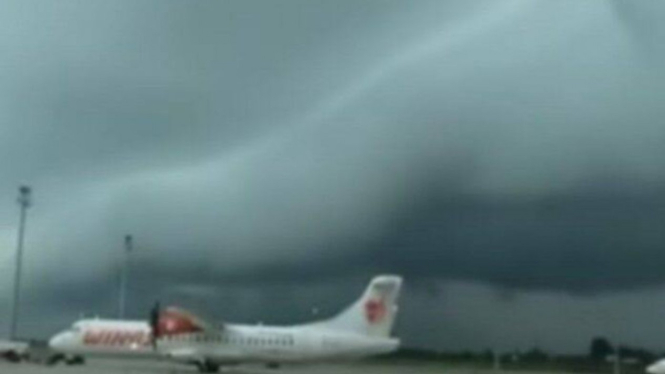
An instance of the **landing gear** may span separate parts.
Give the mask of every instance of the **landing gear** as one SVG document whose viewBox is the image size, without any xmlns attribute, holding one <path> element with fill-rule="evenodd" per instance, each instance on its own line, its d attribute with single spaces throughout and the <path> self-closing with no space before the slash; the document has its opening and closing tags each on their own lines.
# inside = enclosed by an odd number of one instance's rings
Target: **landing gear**
<svg viewBox="0 0 665 374">
<path fill-rule="evenodd" d="M 211 362 L 209 361 L 205 361 L 203 362 L 197 363 L 197 365 L 199 372 L 204 373 L 215 373 L 219 371 L 219 365 Z"/>
<path fill-rule="evenodd" d="M 280 364 L 276 362 L 269 362 L 271 363 L 267 363 L 266 366 L 269 369 L 278 369 L 280 368 Z"/>
<path fill-rule="evenodd" d="M 61 354 L 55 354 L 50 357 L 45 361 L 46 365 L 51 366 L 56 364 L 62 362 L 67 365 L 71 366 L 76 365 L 83 365 L 85 362 L 85 358 L 81 356 L 77 355 L 72 356 L 68 356 Z"/>
<path fill-rule="evenodd" d="M 2 355 L 4 359 L 8 361 L 13 363 L 17 363 L 21 361 L 22 357 L 18 352 L 11 350 L 10 351 L 4 352 Z"/>
<path fill-rule="evenodd" d="M 65 360 L 65 356 L 62 354 L 53 354 L 46 359 L 46 365 L 48 366 L 52 366 L 57 364 L 61 361 L 63 361 Z"/>
<path fill-rule="evenodd" d="M 82 365 L 85 363 L 85 359 L 81 356 L 77 356 L 72 356 L 64 359 L 66 364 L 71 366 L 76 365 Z"/>
</svg>

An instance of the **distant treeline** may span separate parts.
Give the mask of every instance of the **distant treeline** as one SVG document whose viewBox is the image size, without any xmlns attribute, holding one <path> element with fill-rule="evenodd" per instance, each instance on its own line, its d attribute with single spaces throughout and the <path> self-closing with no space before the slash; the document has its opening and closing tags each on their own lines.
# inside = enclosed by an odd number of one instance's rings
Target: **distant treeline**
<svg viewBox="0 0 665 374">
<path fill-rule="evenodd" d="M 387 360 L 411 360 L 437 362 L 458 366 L 481 367 L 487 368 L 498 367 L 508 370 L 545 370 L 587 373 L 603 372 L 607 373 L 612 371 L 615 364 L 618 350 L 622 373 L 643 373 L 644 367 L 655 361 L 660 357 L 665 357 L 665 353 L 659 354 L 643 348 L 626 346 L 622 345 L 616 348 L 605 337 L 596 337 L 591 340 L 588 351 L 577 354 L 555 354 L 536 347 L 526 351 L 500 352 L 496 355 L 492 350 L 472 351 L 439 351 L 405 347 L 383 358 Z"/>
</svg>

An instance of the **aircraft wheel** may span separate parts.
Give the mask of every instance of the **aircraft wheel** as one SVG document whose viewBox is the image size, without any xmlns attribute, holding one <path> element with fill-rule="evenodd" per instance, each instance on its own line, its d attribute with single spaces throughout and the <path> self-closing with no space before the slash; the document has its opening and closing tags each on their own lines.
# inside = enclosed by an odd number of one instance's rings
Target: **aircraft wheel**
<svg viewBox="0 0 665 374">
<path fill-rule="evenodd" d="M 81 365 L 85 363 L 85 359 L 81 356 L 73 356 L 65 359 L 65 363 L 68 365 Z"/>
<path fill-rule="evenodd" d="M 219 365 L 209 362 L 205 362 L 197 364 L 199 371 L 203 373 L 215 373 L 219 371 Z"/>
<path fill-rule="evenodd" d="M 54 354 L 47 358 L 46 363 L 47 366 L 51 366 L 56 364 L 61 361 L 65 360 L 65 356 L 61 354 Z"/>
<path fill-rule="evenodd" d="M 8 351 L 3 355 L 6 360 L 10 362 L 17 363 L 21 361 L 21 355 L 14 351 Z"/>
</svg>

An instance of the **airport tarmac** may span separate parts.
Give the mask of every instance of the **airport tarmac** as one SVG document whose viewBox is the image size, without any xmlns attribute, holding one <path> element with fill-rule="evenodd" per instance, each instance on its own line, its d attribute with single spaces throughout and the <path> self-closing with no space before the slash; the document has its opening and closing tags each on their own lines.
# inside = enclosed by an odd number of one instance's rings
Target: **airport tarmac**
<svg viewBox="0 0 665 374">
<path fill-rule="evenodd" d="M 285 366 L 275 370 L 252 365 L 220 369 L 220 373 L 241 374 L 346 374 L 396 374 L 400 373 L 429 374 L 445 372 L 447 374 L 482 374 L 485 370 L 469 369 L 447 369 L 444 365 L 438 364 L 379 363 L 356 362 L 356 363 Z M 179 365 L 166 362 L 103 360 L 89 360 L 85 365 L 71 366 L 63 365 L 47 366 L 30 363 L 23 363 L 17 364 L 5 362 L 0 362 L 0 374 L 121 374 L 138 374 L 145 373 L 156 374 L 160 373 L 167 374 L 194 373 L 198 372 L 195 367 Z M 529 374 L 524 371 L 520 374 Z"/>
</svg>

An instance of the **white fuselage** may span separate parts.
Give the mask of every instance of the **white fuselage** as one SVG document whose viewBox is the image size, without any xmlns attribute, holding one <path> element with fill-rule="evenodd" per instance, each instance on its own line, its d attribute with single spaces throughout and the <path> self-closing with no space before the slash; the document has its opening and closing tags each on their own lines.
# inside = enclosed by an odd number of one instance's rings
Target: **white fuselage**
<svg viewBox="0 0 665 374">
<path fill-rule="evenodd" d="M 160 338 L 154 348 L 150 342 L 150 326 L 143 322 L 96 320 L 84 320 L 74 324 L 72 328 L 53 337 L 50 342 L 51 347 L 61 352 L 74 355 L 99 356 L 114 356 L 144 358 L 158 358 L 163 357 L 182 362 L 197 362 L 206 361 L 221 364 L 232 364 L 248 362 L 282 363 L 344 359 L 351 359 L 391 352 L 399 347 L 399 339 L 370 337 L 350 332 L 338 332 L 315 325 L 307 325 L 283 327 L 228 324 L 218 331 L 175 335 Z"/>
<path fill-rule="evenodd" d="M 665 359 L 661 359 L 650 365 L 645 369 L 646 373 L 651 374 L 665 374 Z"/>
</svg>

